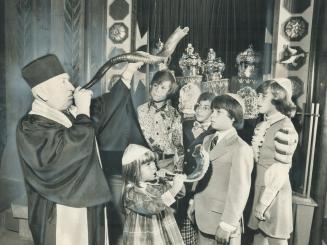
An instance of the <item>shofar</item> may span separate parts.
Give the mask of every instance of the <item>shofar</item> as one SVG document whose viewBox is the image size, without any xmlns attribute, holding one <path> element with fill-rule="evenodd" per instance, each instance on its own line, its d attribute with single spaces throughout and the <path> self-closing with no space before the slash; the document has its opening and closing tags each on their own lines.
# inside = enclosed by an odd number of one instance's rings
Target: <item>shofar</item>
<svg viewBox="0 0 327 245">
<path fill-rule="evenodd" d="M 159 63 L 166 62 L 170 56 L 171 56 L 180 40 L 188 33 L 189 29 L 188 27 L 182 28 L 178 27 L 174 32 L 167 40 L 167 41 L 164 45 L 163 49 L 156 55 L 152 55 L 144 52 L 127 53 L 116 56 L 110 59 L 102 66 L 100 68 L 90 81 L 85 85 L 81 88 L 88 89 L 92 87 L 92 86 L 100 80 L 111 67 L 119 63 L 126 62 L 143 62 L 147 64 L 154 64 Z"/>
</svg>

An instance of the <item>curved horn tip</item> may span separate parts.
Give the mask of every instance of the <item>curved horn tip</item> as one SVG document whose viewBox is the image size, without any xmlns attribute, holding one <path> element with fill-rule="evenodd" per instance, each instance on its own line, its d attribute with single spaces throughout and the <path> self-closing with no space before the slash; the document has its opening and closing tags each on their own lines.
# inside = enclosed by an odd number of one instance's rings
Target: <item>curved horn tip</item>
<svg viewBox="0 0 327 245">
<path fill-rule="evenodd" d="M 189 29 L 189 27 L 184 27 L 183 30 L 183 32 L 188 33 Z"/>
</svg>

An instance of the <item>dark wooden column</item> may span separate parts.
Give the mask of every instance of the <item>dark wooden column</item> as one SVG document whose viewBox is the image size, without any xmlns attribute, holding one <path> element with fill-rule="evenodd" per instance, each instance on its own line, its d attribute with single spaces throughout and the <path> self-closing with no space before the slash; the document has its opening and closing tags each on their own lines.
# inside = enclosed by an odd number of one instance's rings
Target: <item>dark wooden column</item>
<svg viewBox="0 0 327 245">
<path fill-rule="evenodd" d="M 311 232 L 310 245 L 321 245 L 323 228 L 323 224 L 327 187 L 327 133 L 327 55 L 327 18 L 326 14 L 327 10 L 327 4 L 325 0 L 320 0 L 317 2 L 316 15 L 318 24 L 315 26 L 316 30 L 316 43 L 314 39 L 312 45 L 317 45 L 316 60 L 316 65 L 315 69 L 316 75 L 314 97 L 314 103 L 320 103 L 320 115 L 317 138 L 317 143 L 314 174 L 312 190 L 312 196 L 318 204 L 318 206 L 315 210 Z"/>
</svg>

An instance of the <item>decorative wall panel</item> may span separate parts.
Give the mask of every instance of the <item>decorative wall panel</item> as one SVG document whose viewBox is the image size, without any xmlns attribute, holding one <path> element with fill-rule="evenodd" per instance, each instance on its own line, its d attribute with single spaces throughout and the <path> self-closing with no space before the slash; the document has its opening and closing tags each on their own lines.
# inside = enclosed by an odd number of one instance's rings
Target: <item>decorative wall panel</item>
<svg viewBox="0 0 327 245">
<path fill-rule="evenodd" d="M 299 13 L 303 13 L 310 5 L 311 0 L 284 0 L 284 5 L 285 9 L 287 9 L 290 13 L 294 14 Z"/>
<path fill-rule="evenodd" d="M 123 20 L 129 13 L 129 3 L 128 3 L 124 0 L 115 0 L 109 7 L 109 15 L 115 20 Z"/>
<path fill-rule="evenodd" d="M 284 34 L 289 41 L 299 41 L 308 34 L 308 24 L 301 16 L 299 17 L 290 17 L 284 24 Z"/>
<path fill-rule="evenodd" d="M 107 59 L 108 59 L 119 53 L 116 53 L 123 51 L 127 53 L 131 52 L 131 26 L 132 4 L 132 0 L 107 0 L 107 10 L 108 8 L 107 24 L 106 52 Z M 109 90 L 117 79 L 117 75 L 120 75 L 124 69 L 125 64 L 116 66 L 108 71 L 105 77 L 102 82 L 102 92 L 105 92 Z M 111 79 L 114 75 L 116 79 Z"/>
<path fill-rule="evenodd" d="M 299 90 L 304 92 L 297 98 L 297 103 L 301 108 L 306 100 L 309 71 L 309 59 L 311 43 L 311 36 L 314 0 L 310 0 L 310 5 L 303 12 L 299 14 L 298 13 L 294 14 L 286 8 L 288 5 L 287 0 L 281 0 L 276 2 L 279 14 L 275 16 L 275 28 L 276 32 L 274 32 L 273 41 L 274 44 L 272 61 L 273 67 L 273 77 L 297 77 L 302 82 L 303 88 Z"/>
<path fill-rule="evenodd" d="M 81 15 L 83 10 L 83 5 L 81 0 L 65 0 L 64 13 L 64 24 L 65 22 L 64 31 L 64 39 L 65 43 L 64 47 L 65 53 L 65 59 L 66 67 L 73 81 L 80 82 L 81 78 L 80 71 L 83 66 L 82 58 L 84 53 L 82 44 L 83 36 L 82 22 L 83 20 Z"/>
</svg>

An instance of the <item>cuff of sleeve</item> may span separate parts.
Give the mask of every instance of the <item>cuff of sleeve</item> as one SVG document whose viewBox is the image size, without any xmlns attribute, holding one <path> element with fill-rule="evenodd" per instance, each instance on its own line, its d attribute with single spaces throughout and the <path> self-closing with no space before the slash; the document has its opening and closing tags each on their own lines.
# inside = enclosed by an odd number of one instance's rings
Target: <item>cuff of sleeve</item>
<svg viewBox="0 0 327 245">
<path fill-rule="evenodd" d="M 84 113 L 80 113 L 76 115 L 76 120 L 84 120 L 90 122 L 91 122 L 90 117 L 90 116 Z"/>
<path fill-rule="evenodd" d="M 226 231 L 231 233 L 235 231 L 236 229 L 236 227 L 224 222 L 220 222 L 219 225 L 222 229 Z"/>
<path fill-rule="evenodd" d="M 171 206 L 175 201 L 175 199 L 173 195 L 172 195 L 170 191 L 166 191 L 165 193 L 161 195 L 161 198 L 163 202 L 166 206 Z"/>
<path fill-rule="evenodd" d="M 260 203 L 261 203 L 266 206 L 269 206 L 273 200 L 277 192 L 277 191 L 274 190 L 269 188 L 265 188 L 262 192 L 260 199 Z"/>
<path fill-rule="evenodd" d="M 131 87 L 131 79 L 126 78 L 123 76 L 122 75 L 121 79 L 124 84 L 125 84 L 128 89 L 132 88 Z"/>
</svg>

